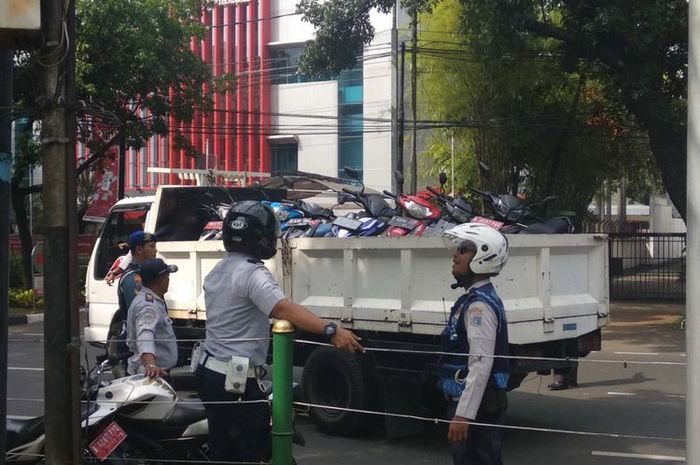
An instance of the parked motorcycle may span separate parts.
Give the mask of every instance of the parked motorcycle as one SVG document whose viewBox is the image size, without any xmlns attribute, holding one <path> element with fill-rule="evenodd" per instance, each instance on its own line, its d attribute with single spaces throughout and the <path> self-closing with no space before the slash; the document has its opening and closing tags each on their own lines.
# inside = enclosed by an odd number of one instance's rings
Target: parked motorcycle
<svg viewBox="0 0 700 465">
<path fill-rule="evenodd" d="M 422 236 L 426 229 L 430 225 L 441 217 L 441 209 L 426 199 L 416 195 L 396 194 L 384 189 L 383 193 L 388 197 L 393 198 L 403 215 L 398 215 L 392 216 L 389 220 L 389 227 L 386 234 L 391 237 L 410 235 Z M 401 185 L 403 183 L 403 175 L 397 171 L 394 175 Z"/>
<path fill-rule="evenodd" d="M 121 464 L 134 459 L 163 461 L 174 460 L 207 460 L 208 427 L 204 408 L 200 402 L 181 399 L 167 381 L 160 378 L 149 378 L 141 374 L 105 381 L 101 379 L 104 372 L 132 354 L 124 354 L 116 358 L 99 357 L 95 366 L 83 377 L 81 426 L 84 440 L 83 456 L 96 458 L 104 463 Z M 7 419 L 7 448 L 6 459 L 7 463 L 22 462 L 40 462 L 44 453 L 44 417 L 23 420 Z"/>
</svg>

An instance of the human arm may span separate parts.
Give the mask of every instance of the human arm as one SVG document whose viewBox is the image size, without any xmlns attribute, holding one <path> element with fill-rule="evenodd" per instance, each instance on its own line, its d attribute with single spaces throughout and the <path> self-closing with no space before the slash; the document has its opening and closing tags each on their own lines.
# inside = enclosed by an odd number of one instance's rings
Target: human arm
<svg viewBox="0 0 700 465">
<path fill-rule="evenodd" d="M 304 307 L 295 303 L 288 299 L 283 299 L 276 304 L 271 313 L 270 316 L 276 319 L 282 319 L 290 321 L 296 327 L 304 331 L 319 335 L 324 335 L 324 329 L 328 322 L 322 319 Z M 352 353 L 356 351 L 365 351 L 359 342 L 360 338 L 352 332 L 341 327 L 337 327 L 336 332 L 331 339 L 331 343 L 337 348 Z"/>
<path fill-rule="evenodd" d="M 247 292 L 250 299 L 260 311 L 271 318 L 288 320 L 298 328 L 307 332 L 323 336 L 325 327 L 328 323 L 304 307 L 294 303 L 283 294 L 274 278 L 265 267 L 260 266 L 250 275 Z M 331 339 L 331 343 L 336 347 L 347 352 L 364 351 L 364 348 L 360 345 L 358 337 L 350 331 L 337 326 L 335 335 Z"/>
<path fill-rule="evenodd" d="M 158 367 L 156 358 L 154 354 L 150 353 L 143 353 L 140 358 L 141 362 L 143 365 L 146 376 L 151 377 L 161 377 L 166 375 L 169 373 L 166 369 Z"/>
<path fill-rule="evenodd" d="M 448 433 L 448 441 L 453 442 L 461 442 L 467 439 L 469 425 L 467 421 L 475 419 L 490 377 L 495 349 L 498 320 L 495 312 L 483 303 L 477 302 L 469 306 L 463 322 L 466 326 L 470 350 L 471 354 L 468 359 L 468 372 L 465 382 L 465 388 L 461 396 Z"/>
</svg>

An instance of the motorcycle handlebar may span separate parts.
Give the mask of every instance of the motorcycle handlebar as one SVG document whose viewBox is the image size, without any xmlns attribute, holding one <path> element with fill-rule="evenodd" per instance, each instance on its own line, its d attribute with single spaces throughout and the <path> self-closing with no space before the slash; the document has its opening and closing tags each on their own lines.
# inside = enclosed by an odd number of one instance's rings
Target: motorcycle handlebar
<svg viewBox="0 0 700 465">
<path fill-rule="evenodd" d="M 467 188 L 472 192 L 479 195 L 483 197 L 487 197 L 487 193 L 476 188 L 471 187 Z"/>
<path fill-rule="evenodd" d="M 430 186 L 426 186 L 426 190 L 427 190 L 431 193 L 438 197 L 442 197 L 443 195 L 443 194 L 438 192 L 431 187 Z"/>
</svg>

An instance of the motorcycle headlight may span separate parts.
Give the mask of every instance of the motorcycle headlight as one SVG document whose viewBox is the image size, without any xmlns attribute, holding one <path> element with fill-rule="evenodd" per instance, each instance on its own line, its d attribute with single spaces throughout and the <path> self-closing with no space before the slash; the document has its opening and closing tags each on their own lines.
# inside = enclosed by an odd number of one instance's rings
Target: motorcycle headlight
<svg viewBox="0 0 700 465">
<path fill-rule="evenodd" d="M 403 204 L 404 207 L 411 216 L 417 219 L 425 219 L 431 216 L 431 210 L 426 206 L 421 205 L 414 201 L 410 200 L 406 200 Z"/>
</svg>

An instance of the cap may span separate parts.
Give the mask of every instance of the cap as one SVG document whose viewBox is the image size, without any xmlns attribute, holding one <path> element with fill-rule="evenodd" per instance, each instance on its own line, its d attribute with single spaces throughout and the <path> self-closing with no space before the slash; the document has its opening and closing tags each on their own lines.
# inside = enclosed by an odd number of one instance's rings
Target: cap
<svg viewBox="0 0 700 465">
<path fill-rule="evenodd" d="M 143 262 L 140 266 L 140 270 L 139 274 L 143 283 L 146 284 L 153 281 L 159 277 L 169 273 L 173 273 L 178 271 L 178 267 L 174 265 L 169 265 L 159 258 L 154 259 L 150 259 Z"/>
<path fill-rule="evenodd" d="M 156 242 L 157 240 L 155 234 L 145 232 L 140 230 L 134 232 L 129 236 L 128 240 L 128 244 L 131 249 L 135 248 L 136 246 L 141 245 L 148 242 Z"/>
</svg>

